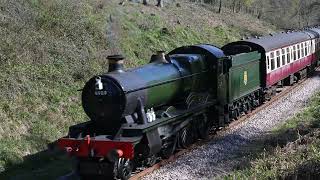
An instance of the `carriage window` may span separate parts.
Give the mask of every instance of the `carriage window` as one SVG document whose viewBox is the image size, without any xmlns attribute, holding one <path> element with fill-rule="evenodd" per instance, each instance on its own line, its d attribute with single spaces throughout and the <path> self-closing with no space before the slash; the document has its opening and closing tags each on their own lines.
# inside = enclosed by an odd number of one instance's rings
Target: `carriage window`
<svg viewBox="0 0 320 180">
<path fill-rule="evenodd" d="M 268 55 L 267 58 L 267 69 L 270 70 L 270 59 Z"/>
<path fill-rule="evenodd" d="M 308 53 L 307 52 L 307 43 L 305 43 L 305 51 L 304 49 L 305 53 L 305 55 L 306 57 Z"/>
<path fill-rule="evenodd" d="M 276 61 L 277 65 L 276 63 L 277 67 L 278 68 L 279 68 L 281 64 L 279 63 L 281 63 L 280 60 L 280 51 L 276 51 L 276 57 L 277 63 Z"/>
<path fill-rule="evenodd" d="M 287 48 L 287 63 L 290 63 L 290 50 L 291 49 Z"/>
<path fill-rule="evenodd" d="M 304 43 L 302 43 L 301 46 L 301 57 L 302 57 L 306 56 L 304 54 L 304 46 L 305 48 Z"/>
<path fill-rule="evenodd" d="M 293 46 L 293 60 L 295 61 L 297 59 L 296 50 L 296 46 Z"/>
<path fill-rule="evenodd" d="M 297 45 L 297 59 L 300 59 L 300 45 Z"/>
<path fill-rule="evenodd" d="M 274 52 L 272 52 L 271 51 L 270 56 L 271 70 L 274 70 L 275 68 L 274 56 Z"/>
<path fill-rule="evenodd" d="M 278 56 L 277 58 L 276 56 L 277 64 L 277 68 L 281 67 L 280 66 L 280 56 Z"/>
<path fill-rule="evenodd" d="M 286 64 L 285 57 L 286 57 L 285 54 L 286 54 L 285 49 L 282 49 L 282 65 L 285 65 Z"/>
<path fill-rule="evenodd" d="M 272 59 L 270 60 L 271 64 L 271 70 L 274 70 L 275 68 L 275 64 L 274 59 Z"/>
</svg>

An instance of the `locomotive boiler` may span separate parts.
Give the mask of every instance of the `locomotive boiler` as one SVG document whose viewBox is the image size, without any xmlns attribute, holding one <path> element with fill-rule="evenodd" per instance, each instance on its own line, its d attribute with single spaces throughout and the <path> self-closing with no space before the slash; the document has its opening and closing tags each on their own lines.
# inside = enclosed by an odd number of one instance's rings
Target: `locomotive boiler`
<svg viewBox="0 0 320 180">
<path fill-rule="evenodd" d="M 103 129 L 104 133 L 114 133 L 120 126 L 123 121 L 129 116 L 138 124 L 146 124 L 155 118 L 144 117 L 145 110 L 153 111 L 158 108 L 169 103 L 178 103 L 186 96 L 192 92 L 200 92 L 205 89 L 209 88 L 206 80 L 209 70 L 207 63 L 201 55 L 174 55 L 166 58 L 163 52 L 160 52 L 151 62 L 141 67 L 125 71 L 120 64 L 124 60 L 120 57 L 113 56 L 108 58 L 111 63 L 108 73 L 93 78 L 87 82 L 82 92 L 82 103 L 85 111 L 92 121 L 95 121 L 97 125 Z M 116 69 L 111 67 L 116 64 Z"/>
</svg>

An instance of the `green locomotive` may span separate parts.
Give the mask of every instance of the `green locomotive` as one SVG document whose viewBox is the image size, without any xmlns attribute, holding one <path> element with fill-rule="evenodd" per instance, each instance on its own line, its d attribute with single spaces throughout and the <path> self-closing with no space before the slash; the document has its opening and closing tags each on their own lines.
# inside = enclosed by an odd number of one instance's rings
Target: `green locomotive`
<svg viewBox="0 0 320 180">
<path fill-rule="evenodd" d="M 102 177 L 109 176 L 128 180 L 133 169 L 142 166 L 149 166 L 155 163 L 159 157 L 165 158 L 170 156 L 177 148 L 185 148 L 199 138 L 206 138 L 211 130 L 225 125 L 232 119 L 260 104 L 260 65 L 259 61 L 261 56 L 258 52 L 252 52 L 229 56 L 225 56 L 222 50 L 211 45 L 205 44 L 178 48 L 166 55 L 162 52 L 152 58 L 149 64 L 129 70 L 123 70 L 123 58 L 119 56 L 109 56 L 109 72 L 105 74 L 91 78 L 83 89 L 82 96 L 83 107 L 91 121 L 70 127 L 68 137 L 59 139 L 59 146 L 66 149 L 70 154 L 76 156 L 78 160 L 77 170 L 82 178 L 95 175 Z"/>
</svg>

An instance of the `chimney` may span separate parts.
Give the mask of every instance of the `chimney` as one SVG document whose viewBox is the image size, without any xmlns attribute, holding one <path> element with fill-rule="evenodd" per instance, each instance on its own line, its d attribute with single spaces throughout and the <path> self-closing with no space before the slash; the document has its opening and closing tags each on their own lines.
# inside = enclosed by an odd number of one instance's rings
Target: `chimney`
<svg viewBox="0 0 320 180">
<path fill-rule="evenodd" d="M 157 53 L 151 56 L 151 58 L 150 63 L 155 62 L 165 63 L 169 63 L 166 58 L 165 51 L 157 51 Z"/>
<path fill-rule="evenodd" d="M 107 56 L 107 57 L 109 64 L 108 72 L 124 72 L 124 64 L 123 66 L 124 61 L 124 57 L 121 55 L 109 55 L 111 56 Z"/>
</svg>

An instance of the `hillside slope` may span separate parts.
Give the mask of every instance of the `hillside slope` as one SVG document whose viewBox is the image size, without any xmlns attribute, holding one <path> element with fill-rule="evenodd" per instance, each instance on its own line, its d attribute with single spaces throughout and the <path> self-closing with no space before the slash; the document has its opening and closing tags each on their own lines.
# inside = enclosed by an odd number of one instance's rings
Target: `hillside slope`
<svg viewBox="0 0 320 180">
<path fill-rule="evenodd" d="M 140 4 L 128 2 L 122 6 L 118 4 L 118 0 L 94 0 L 90 1 L 82 0 L 39 0 L 0 0 L 0 109 L 0 179 L 15 175 L 16 179 L 26 179 L 30 178 L 47 179 L 54 178 L 68 171 L 71 167 L 65 162 L 65 157 L 43 151 L 47 148 L 47 144 L 65 135 L 69 126 L 88 119 L 82 111 L 79 91 L 87 80 L 92 76 L 106 71 L 107 64 L 105 59 L 106 55 L 114 53 L 122 53 L 127 57 L 126 66 L 131 67 L 148 62 L 150 56 L 157 50 L 164 50 L 168 51 L 179 46 L 200 43 L 209 43 L 220 46 L 228 42 L 236 40 L 244 36 L 268 34 L 274 28 L 249 16 L 243 15 L 233 17 L 227 13 L 221 14 L 216 14 L 203 6 L 182 1 L 177 1 L 161 9 L 151 6 L 144 6 Z"/>
</svg>

